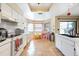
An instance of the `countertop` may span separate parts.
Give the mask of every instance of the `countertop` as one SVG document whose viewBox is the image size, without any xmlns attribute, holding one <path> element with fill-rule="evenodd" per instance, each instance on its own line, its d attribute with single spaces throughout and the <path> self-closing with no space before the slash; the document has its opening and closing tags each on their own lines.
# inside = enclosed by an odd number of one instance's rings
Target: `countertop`
<svg viewBox="0 0 79 59">
<path fill-rule="evenodd" d="M 64 34 L 59 34 L 61 35 L 73 38 L 79 38 L 79 36 L 76 36 Z"/>
<path fill-rule="evenodd" d="M 13 40 L 17 40 L 14 38 L 19 37 L 19 38 L 21 37 L 26 34 L 22 34 L 20 35 L 9 38 L 5 38 L 7 39 L 1 42 L 0 43 L 0 47 L 12 41 Z"/>
</svg>

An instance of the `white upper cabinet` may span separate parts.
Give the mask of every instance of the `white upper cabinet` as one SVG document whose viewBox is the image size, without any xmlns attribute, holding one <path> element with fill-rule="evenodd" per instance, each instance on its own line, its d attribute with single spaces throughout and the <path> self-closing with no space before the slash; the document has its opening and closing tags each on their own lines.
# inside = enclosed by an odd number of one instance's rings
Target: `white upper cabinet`
<svg viewBox="0 0 79 59">
<path fill-rule="evenodd" d="M 1 11 L 2 15 L 7 15 L 5 16 L 11 17 L 12 11 L 10 7 L 6 4 L 1 4 Z"/>
<path fill-rule="evenodd" d="M 18 19 L 18 13 L 14 10 L 12 10 L 12 16 L 14 19 Z"/>
<path fill-rule="evenodd" d="M 5 18 L 3 19 L 7 18 L 13 21 L 17 22 L 17 21 L 19 17 L 18 18 L 18 13 L 12 8 L 7 4 L 3 4 L 2 2 L 1 6 L 1 10 L 2 18 Z"/>
<path fill-rule="evenodd" d="M 1 16 L 2 14 L 1 18 L 11 21 L 19 23 L 18 24 L 18 26 L 24 28 L 25 26 L 26 21 L 25 20 L 24 16 L 23 16 L 20 14 L 14 9 L 9 5 L 5 3 L 1 3 Z"/>
<path fill-rule="evenodd" d="M 21 22 L 22 20 L 21 19 L 21 15 L 19 13 L 18 15 L 18 20 L 16 21 Z"/>
</svg>

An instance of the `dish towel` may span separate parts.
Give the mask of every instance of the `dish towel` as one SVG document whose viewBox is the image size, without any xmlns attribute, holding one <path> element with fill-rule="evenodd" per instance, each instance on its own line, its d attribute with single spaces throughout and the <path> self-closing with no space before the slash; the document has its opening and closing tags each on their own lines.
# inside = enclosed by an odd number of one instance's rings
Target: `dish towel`
<svg viewBox="0 0 79 59">
<path fill-rule="evenodd" d="M 18 51 L 18 48 L 20 44 L 20 39 L 18 38 L 16 38 L 15 43 L 15 50 Z"/>
</svg>

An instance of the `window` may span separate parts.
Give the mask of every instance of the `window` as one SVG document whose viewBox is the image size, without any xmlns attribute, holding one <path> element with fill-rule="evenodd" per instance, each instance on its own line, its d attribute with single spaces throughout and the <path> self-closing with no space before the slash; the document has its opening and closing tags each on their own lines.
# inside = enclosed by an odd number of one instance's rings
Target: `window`
<svg viewBox="0 0 79 59">
<path fill-rule="evenodd" d="M 33 32 L 33 31 L 37 32 L 41 32 L 43 29 L 43 28 L 42 24 L 35 24 L 29 23 L 28 26 L 28 32 Z"/>
<path fill-rule="evenodd" d="M 35 24 L 35 30 L 36 32 L 40 32 L 44 29 L 43 28 L 42 24 Z"/>
<path fill-rule="evenodd" d="M 33 25 L 34 24 L 30 23 L 28 25 L 28 30 L 29 32 L 33 32 Z"/>
<path fill-rule="evenodd" d="M 71 33 L 74 34 L 72 33 L 76 33 L 76 22 L 74 20 L 73 22 L 71 21 L 69 22 L 60 22 L 60 34 L 67 34 L 71 35 Z"/>
</svg>

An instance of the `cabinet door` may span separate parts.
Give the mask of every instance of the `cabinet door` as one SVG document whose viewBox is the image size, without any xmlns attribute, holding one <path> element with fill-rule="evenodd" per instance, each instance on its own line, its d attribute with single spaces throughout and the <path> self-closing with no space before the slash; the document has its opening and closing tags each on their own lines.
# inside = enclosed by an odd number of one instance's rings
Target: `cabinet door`
<svg viewBox="0 0 79 59">
<path fill-rule="evenodd" d="M 11 16 L 11 14 L 12 12 L 10 7 L 6 4 L 1 4 L 1 8 L 2 14 L 5 14 L 7 16 Z"/>
<path fill-rule="evenodd" d="M 75 55 L 78 56 L 79 56 L 79 42 L 78 40 L 75 44 L 75 50 L 76 48 L 75 52 Z"/>
<path fill-rule="evenodd" d="M 61 47 L 63 48 L 61 50 L 64 55 L 69 56 L 74 56 L 74 42 L 72 41 L 67 40 L 69 39 L 63 39 L 61 44 L 63 45 Z"/>
<path fill-rule="evenodd" d="M 55 44 L 58 49 L 61 49 L 61 36 L 60 38 L 57 34 L 57 36 L 55 36 Z"/>
<path fill-rule="evenodd" d="M 15 48 L 15 40 L 14 39 L 16 38 L 13 38 L 13 40 L 11 44 L 12 51 L 12 55 L 13 57 L 16 53 Z"/>
<path fill-rule="evenodd" d="M 12 10 L 12 15 L 15 20 L 17 16 L 17 14 L 15 10 L 14 10 Z"/>
<path fill-rule="evenodd" d="M 0 47 L 0 56 L 10 56 L 11 54 L 11 43 L 6 43 L 6 44 Z"/>
</svg>

